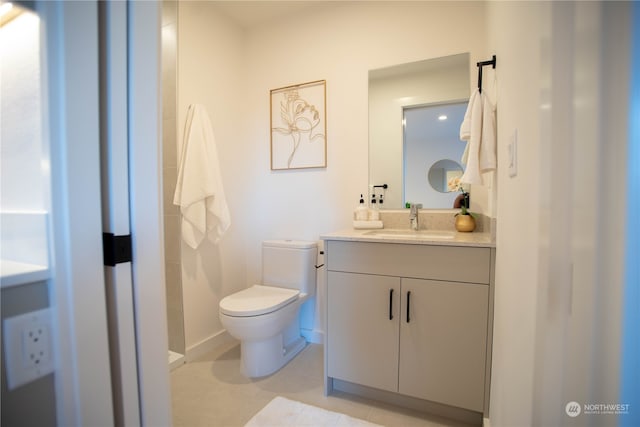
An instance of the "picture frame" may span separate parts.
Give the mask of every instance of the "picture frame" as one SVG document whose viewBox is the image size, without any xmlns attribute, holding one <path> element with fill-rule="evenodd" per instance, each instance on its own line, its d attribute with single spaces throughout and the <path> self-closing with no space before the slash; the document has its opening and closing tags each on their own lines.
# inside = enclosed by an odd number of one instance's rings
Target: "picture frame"
<svg viewBox="0 0 640 427">
<path fill-rule="evenodd" d="M 326 79 L 274 89 L 270 90 L 270 118 L 271 170 L 283 170 L 313 168 L 326 168 L 327 162 L 326 117 Z"/>
</svg>

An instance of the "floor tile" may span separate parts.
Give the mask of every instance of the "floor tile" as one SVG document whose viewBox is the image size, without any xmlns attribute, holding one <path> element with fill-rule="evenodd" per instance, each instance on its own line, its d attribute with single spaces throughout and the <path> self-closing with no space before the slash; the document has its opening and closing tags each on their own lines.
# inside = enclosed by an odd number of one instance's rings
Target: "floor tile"
<svg viewBox="0 0 640 427">
<path fill-rule="evenodd" d="M 247 379 L 240 374 L 240 345 L 232 343 L 171 371 L 172 404 L 174 427 L 241 427 L 254 415 L 276 396 L 280 396 L 390 427 L 458 427 L 462 424 L 377 402 L 340 392 L 324 397 L 323 372 L 323 349 L 321 345 L 310 344 L 287 365 L 273 375 L 258 379 Z"/>
</svg>

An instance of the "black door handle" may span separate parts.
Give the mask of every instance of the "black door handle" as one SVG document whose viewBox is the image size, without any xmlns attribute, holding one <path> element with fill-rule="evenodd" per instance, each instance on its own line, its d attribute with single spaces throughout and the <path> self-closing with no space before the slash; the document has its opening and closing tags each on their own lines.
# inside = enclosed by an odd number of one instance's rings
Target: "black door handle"
<svg viewBox="0 0 640 427">
<path fill-rule="evenodd" d="M 389 320 L 392 320 L 393 318 L 393 296 L 394 288 L 390 289 L 389 306 Z"/>
<path fill-rule="evenodd" d="M 406 318 L 406 322 L 409 323 L 410 321 L 410 301 L 411 291 L 408 291 L 407 294 L 407 307 Z"/>
</svg>

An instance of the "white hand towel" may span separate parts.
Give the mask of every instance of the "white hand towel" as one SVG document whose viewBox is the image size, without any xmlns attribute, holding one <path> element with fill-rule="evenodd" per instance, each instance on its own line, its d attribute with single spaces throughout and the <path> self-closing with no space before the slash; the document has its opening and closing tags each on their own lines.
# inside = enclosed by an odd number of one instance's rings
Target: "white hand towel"
<svg viewBox="0 0 640 427">
<path fill-rule="evenodd" d="M 203 106 L 195 104 L 189 107 L 185 128 L 185 133 L 179 165 L 178 177 L 173 204 L 180 206 L 182 217 L 182 238 L 192 248 L 197 248 L 206 235 L 212 242 L 217 243 L 230 225 L 230 217 L 222 183 L 220 168 L 214 133 L 207 113 Z"/>
<path fill-rule="evenodd" d="M 482 137 L 480 147 L 480 154 L 479 161 L 480 171 L 484 173 L 496 169 L 496 131 L 495 108 L 486 94 L 482 92 Z"/>
<path fill-rule="evenodd" d="M 472 94 L 469 100 L 467 109 L 464 116 L 463 121 L 460 127 L 460 140 L 464 141 L 468 141 L 470 139 L 471 129 L 471 113 L 472 107 L 476 99 L 480 93 L 476 88 Z"/>
<path fill-rule="evenodd" d="M 467 165 L 465 171 L 460 179 L 460 183 L 477 184 L 483 184 L 481 173 L 496 169 L 496 141 L 495 108 L 491 103 L 487 95 L 475 89 L 472 95 L 460 129 L 460 139 L 468 141 L 462 157 L 462 163 Z"/>
<path fill-rule="evenodd" d="M 468 115 L 468 134 L 465 129 L 464 137 L 468 136 L 467 146 L 462 160 L 466 165 L 465 171 L 460 180 L 461 183 L 476 184 L 482 184 L 482 179 L 480 174 L 479 161 L 479 156 L 482 133 L 482 99 L 476 88 L 470 100 L 463 124 L 467 121 L 467 113 Z M 463 132 L 461 127 L 461 137 Z"/>
<path fill-rule="evenodd" d="M 461 163 L 465 165 L 468 161 L 469 149 L 469 141 L 471 134 L 471 113 L 475 102 L 480 93 L 476 88 L 472 94 L 469 100 L 467 109 L 464 116 L 463 121 L 460 127 L 460 141 L 466 141 L 465 148 L 461 159 Z"/>
</svg>

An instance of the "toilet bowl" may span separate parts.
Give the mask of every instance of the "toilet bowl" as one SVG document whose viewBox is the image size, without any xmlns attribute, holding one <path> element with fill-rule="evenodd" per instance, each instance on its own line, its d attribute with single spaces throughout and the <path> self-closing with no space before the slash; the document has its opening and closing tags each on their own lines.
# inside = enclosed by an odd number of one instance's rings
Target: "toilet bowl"
<svg viewBox="0 0 640 427">
<path fill-rule="evenodd" d="M 287 363 L 305 347 L 307 341 L 300 335 L 299 318 L 299 310 L 302 304 L 315 293 L 316 281 L 315 263 L 317 255 L 317 246 L 315 242 L 278 240 L 262 242 L 262 283 L 232 294 L 222 299 L 219 305 L 219 317 L 227 332 L 241 342 L 241 373 L 248 377 L 262 377 L 275 372 Z"/>
</svg>

